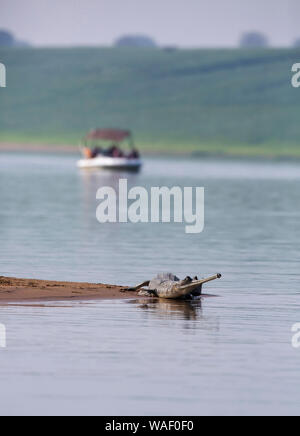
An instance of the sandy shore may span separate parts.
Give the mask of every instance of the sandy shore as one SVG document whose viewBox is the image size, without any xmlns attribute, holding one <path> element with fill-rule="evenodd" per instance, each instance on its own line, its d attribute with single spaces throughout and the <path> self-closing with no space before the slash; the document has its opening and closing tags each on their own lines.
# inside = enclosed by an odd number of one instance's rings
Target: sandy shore
<svg viewBox="0 0 300 436">
<path fill-rule="evenodd" d="M 37 301 L 46 300 L 51 301 L 77 299 L 125 299 L 136 297 L 136 292 L 119 292 L 125 287 L 112 285 L 71 282 L 49 281 L 44 280 L 22 279 L 5 277 L 1 276 L 0 279 L 0 302 L 14 302 L 18 301 L 22 302 L 27 301 Z"/>
</svg>

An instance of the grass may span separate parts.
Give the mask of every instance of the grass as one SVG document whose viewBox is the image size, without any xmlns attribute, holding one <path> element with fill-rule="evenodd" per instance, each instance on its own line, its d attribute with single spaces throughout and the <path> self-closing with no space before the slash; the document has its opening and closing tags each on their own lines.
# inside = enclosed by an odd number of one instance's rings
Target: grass
<svg viewBox="0 0 300 436">
<path fill-rule="evenodd" d="M 300 90 L 291 87 L 291 65 L 300 60 L 300 49 L 238 50 L 180 50 L 170 53 L 159 49 L 135 49 L 75 48 L 71 49 L 0 49 L 0 61 L 7 66 L 7 89 L 0 89 L 0 141 L 51 144 L 77 144 L 81 137 L 90 129 L 100 126 L 111 126 L 131 128 L 141 149 L 154 152 L 209 154 L 223 156 L 300 157 Z"/>
</svg>

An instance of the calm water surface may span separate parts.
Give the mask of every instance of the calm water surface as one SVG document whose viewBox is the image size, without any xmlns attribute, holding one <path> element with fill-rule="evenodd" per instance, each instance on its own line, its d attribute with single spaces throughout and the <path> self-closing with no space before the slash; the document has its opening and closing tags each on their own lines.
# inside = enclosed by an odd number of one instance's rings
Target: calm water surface
<svg viewBox="0 0 300 436">
<path fill-rule="evenodd" d="M 223 272 L 223 280 L 206 286 L 206 291 L 219 296 L 192 303 L 132 301 L 64 302 L 29 305 L 10 305 L 0 307 L 0 320 L 7 328 L 7 349 L 0 349 L 0 409 L 2 414 L 294 414 L 300 413 L 300 350 L 291 347 L 291 325 L 300 321 L 299 286 L 299 266 L 300 214 L 299 205 L 300 165 L 291 163 L 249 163 L 234 161 L 148 159 L 141 174 L 127 176 L 129 186 L 204 186 L 206 191 L 206 224 L 204 233 L 197 235 L 185 235 L 183 224 L 99 224 L 95 217 L 97 203 L 94 195 L 100 186 L 117 186 L 120 174 L 80 172 L 75 168 L 76 156 L 26 154 L 0 154 L 0 238 L 0 275 L 54 279 L 133 284 L 162 271 L 173 271 L 179 275 L 196 274 L 203 276 Z"/>
</svg>

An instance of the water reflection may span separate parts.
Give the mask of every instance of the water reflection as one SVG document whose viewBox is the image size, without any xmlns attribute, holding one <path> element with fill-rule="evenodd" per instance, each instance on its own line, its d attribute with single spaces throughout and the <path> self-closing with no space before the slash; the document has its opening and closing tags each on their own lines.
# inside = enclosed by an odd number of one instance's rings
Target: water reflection
<svg viewBox="0 0 300 436">
<path fill-rule="evenodd" d="M 185 301 L 160 299 L 154 298 L 146 298 L 141 297 L 134 300 L 129 300 L 127 304 L 134 304 L 143 311 L 145 318 L 150 319 L 154 318 L 158 320 L 169 321 L 187 321 L 179 324 L 182 329 L 186 330 L 204 330 L 218 332 L 219 330 L 219 319 L 215 317 L 210 317 L 204 316 L 201 300 Z"/>
<path fill-rule="evenodd" d="M 195 320 L 202 317 L 202 305 L 201 301 L 184 301 L 168 300 L 158 299 L 141 298 L 132 301 L 140 308 L 144 310 L 149 310 L 157 316 L 162 319 L 175 319 L 173 318 L 188 320 Z"/>
<path fill-rule="evenodd" d="M 119 180 L 123 178 L 128 179 L 128 185 L 135 185 L 139 176 L 134 173 L 126 173 L 118 171 L 108 171 L 96 169 L 94 170 L 84 171 L 80 171 L 79 173 L 83 188 L 84 197 L 92 195 L 97 192 L 100 187 L 107 186 L 114 188 L 118 193 L 119 184 Z"/>
<path fill-rule="evenodd" d="M 108 171 L 96 169 L 89 170 L 81 170 L 79 173 L 81 184 L 81 199 L 82 205 L 81 209 L 84 215 L 83 220 L 95 220 L 95 213 L 97 204 L 96 195 L 99 188 L 104 187 L 112 187 L 118 195 L 119 189 L 119 180 L 123 178 L 127 178 L 129 190 L 131 186 L 138 184 L 137 183 L 137 174 L 133 173 L 127 173 L 116 171 Z"/>
</svg>

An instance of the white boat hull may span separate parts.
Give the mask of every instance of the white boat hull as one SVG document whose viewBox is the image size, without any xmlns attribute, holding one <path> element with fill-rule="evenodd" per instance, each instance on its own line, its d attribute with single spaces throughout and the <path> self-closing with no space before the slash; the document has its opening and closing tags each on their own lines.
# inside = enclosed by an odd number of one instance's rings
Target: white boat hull
<svg viewBox="0 0 300 436">
<path fill-rule="evenodd" d="M 141 167 L 142 163 L 141 159 L 116 158 L 112 157 L 100 156 L 102 157 L 98 157 L 89 159 L 82 159 L 78 161 L 77 165 L 79 168 L 86 169 L 100 168 L 104 169 L 115 170 L 134 171 L 138 171 Z"/>
</svg>

